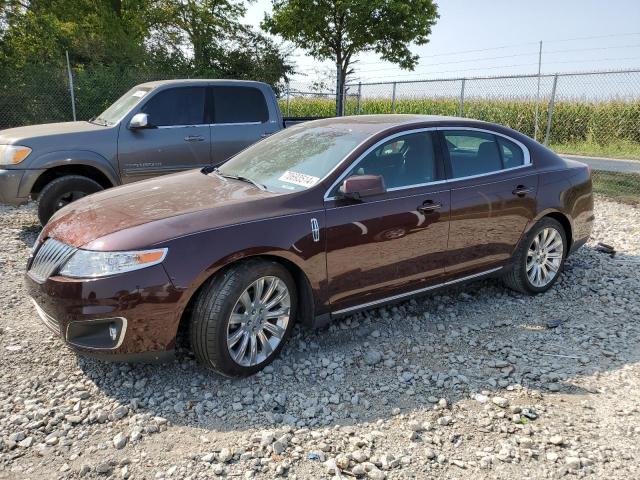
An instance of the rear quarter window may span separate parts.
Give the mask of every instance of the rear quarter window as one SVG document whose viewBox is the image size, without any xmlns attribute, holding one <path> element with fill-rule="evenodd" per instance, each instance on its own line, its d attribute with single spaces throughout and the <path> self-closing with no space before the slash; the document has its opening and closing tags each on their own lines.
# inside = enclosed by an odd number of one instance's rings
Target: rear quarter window
<svg viewBox="0 0 640 480">
<path fill-rule="evenodd" d="M 250 87 L 213 87 L 213 101 L 214 123 L 218 124 L 225 123 L 241 123 L 258 122 L 263 123 L 267 121 L 269 117 L 268 109 L 264 95 L 260 90 Z"/>
</svg>

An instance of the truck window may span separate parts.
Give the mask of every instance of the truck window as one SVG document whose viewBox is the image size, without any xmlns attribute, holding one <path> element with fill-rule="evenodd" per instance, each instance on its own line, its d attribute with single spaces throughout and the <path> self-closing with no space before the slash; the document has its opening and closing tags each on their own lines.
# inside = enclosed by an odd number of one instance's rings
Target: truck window
<svg viewBox="0 0 640 480">
<path fill-rule="evenodd" d="M 214 123 L 228 123 L 267 122 L 269 115 L 267 105 L 263 94 L 259 89 L 248 87 L 213 87 L 214 119 Z"/>
<path fill-rule="evenodd" d="M 205 105 L 205 87 L 183 87 L 169 89 L 159 92 L 148 101 L 144 106 L 141 111 L 148 114 L 150 124 L 157 126 L 201 125 L 206 123 L 204 119 Z"/>
</svg>

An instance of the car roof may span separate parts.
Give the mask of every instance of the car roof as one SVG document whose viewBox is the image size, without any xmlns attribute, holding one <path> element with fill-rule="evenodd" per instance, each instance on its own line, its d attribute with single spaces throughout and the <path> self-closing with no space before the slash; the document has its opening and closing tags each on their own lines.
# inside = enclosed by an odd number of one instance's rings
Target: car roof
<svg viewBox="0 0 640 480">
<path fill-rule="evenodd" d="M 495 127 L 496 125 L 482 121 L 466 118 L 450 116 L 430 115 L 406 114 L 376 114 L 372 115 L 360 115 L 328 118 L 302 123 L 298 125 L 311 127 L 316 126 L 328 126 L 349 129 L 366 134 L 373 135 L 398 127 L 409 127 L 413 126 L 420 127 L 452 126 L 469 127 Z"/>
<path fill-rule="evenodd" d="M 162 80 L 146 82 L 138 85 L 138 87 L 148 87 L 153 88 L 161 86 L 170 85 L 212 85 L 217 84 L 223 86 L 237 85 L 250 86 L 267 86 L 264 82 L 253 81 L 249 80 L 217 79 L 173 79 L 171 80 Z"/>
</svg>

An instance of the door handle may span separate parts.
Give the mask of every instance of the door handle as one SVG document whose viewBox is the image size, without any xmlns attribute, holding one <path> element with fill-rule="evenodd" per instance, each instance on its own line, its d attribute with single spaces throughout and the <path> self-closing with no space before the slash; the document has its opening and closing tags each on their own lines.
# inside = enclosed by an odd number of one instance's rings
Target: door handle
<svg viewBox="0 0 640 480">
<path fill-rule="evenodd" d="M 184 136 L 184 141 L 191 142 L 197 142 L 204 141 L 204 137 L 203 136 L 195 135 L 190 135 L 185 137 Z"/>
<path fill-rule="evenodd" d="M 513 195 L 516 195 L 520 197 L 524 197 L 527 194 L 533 192 L 533 188 L 524 186 L 525 185 L 518 185 L 512 192 Z"/>
<path fill-rule="evenodd" d="M 442 204 L 438 202 L 434 202 L 430 200 L 427 200 L 421 205 L 417 207 L 417 210 L 423 213 L 431 213 L 438 209 L 442 208 Z"/>
</svg>

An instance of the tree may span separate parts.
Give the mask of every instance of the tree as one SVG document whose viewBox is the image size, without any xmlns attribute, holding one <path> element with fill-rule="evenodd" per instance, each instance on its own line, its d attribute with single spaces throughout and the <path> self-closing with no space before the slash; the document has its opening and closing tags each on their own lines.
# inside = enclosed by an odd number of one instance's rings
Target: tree
<svg viewBox="0 0 640 480">
<path fill-rule="evenodd" d="M 271 34 L 279 35 L 299 47 L 309 51 L 312 56 L 320 60 L 334 60 L 340 75 L 336 86 L 338 92 L 343 92 L 346 78 L 350 71 L 354 55 L 366 52 L 375 52 L 384 60 L 397 64 L 400 68 L 412 70 L 420 58 L 409 50 L 410 44 L 422 45 L 427 43 L 432 27 L 438 18 L 437 7 L 433 0 L 315 0 L 311 3 L 307 0 L 272 0 L 273 10 L 272 15 L 266 14 L 261 26 Z M 337 110 L 341 114 L 341 106 Z"/>
</svg>

